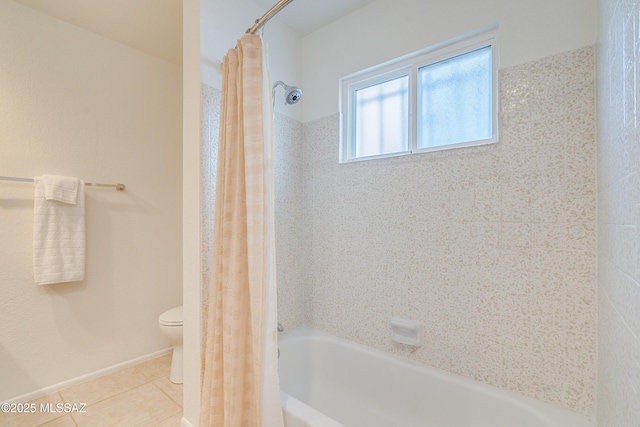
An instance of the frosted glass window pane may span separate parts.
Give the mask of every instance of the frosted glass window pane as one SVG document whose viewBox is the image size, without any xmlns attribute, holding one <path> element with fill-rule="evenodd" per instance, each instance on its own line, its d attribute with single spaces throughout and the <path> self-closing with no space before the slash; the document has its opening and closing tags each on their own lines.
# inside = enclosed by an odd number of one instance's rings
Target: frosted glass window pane
<svg viewBox="0 0 640 427">
<path fill-rule="evenodd" d="M 465 142 L 484 140 L 492 138 L 492 56 L 491 45 L 483 48 L 419 68 L 418 77 L 420 87 L 418 103 L 419 131 L 418 148 L 425 148 Z"/>
<path fill-rule="evenodd" d="M 408 150 L 408 90 L 409 79 L 407 75 L 355 91 L 355 157 L 362 157 L 401 152 Z"/>
</svg>

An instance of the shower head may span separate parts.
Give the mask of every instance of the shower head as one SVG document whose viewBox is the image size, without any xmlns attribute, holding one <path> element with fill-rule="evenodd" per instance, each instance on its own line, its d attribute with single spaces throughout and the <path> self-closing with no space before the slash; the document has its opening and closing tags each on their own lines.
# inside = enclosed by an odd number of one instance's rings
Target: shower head
<svg viewBox="0 0 640 427">
<path fill-rule="evenodd" d="M 281 81 L 277 81 L 273 86 L 272 93 L 273 98 L 274 96 L 274 104 L 275 102 L 275 91 L 278 85 L 282 85 L 285 90 L 285 103 L 291 105 L 295 104 L 301 99 L 302 95 L 302 90 L 297 87 L 293 86 L 290 87 Z"/>
<path fill-rule="evenodd" d="M 286 103 L 291 105 L 296 103 L 301 99 L 302 95 L 302 90 L 297 87 L 290 87 L 286 89 L 285 95 L 285 99 Z"/>
</svg>

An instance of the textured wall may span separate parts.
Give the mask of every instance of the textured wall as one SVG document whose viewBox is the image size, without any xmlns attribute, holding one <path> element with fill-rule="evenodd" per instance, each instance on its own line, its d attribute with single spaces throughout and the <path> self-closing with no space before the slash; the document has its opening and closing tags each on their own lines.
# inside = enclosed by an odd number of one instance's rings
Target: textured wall
<svg viewBox="0 0 640 427">
<path fill-rule="evenodd" d="M 202 285 L 201 292 L 201 303 L 202 319 L 208 319 L 208 300 L 211 276 L 213 233 L 213 222 L 215 214 L 216 181 L 217 161 L 217 152 L 220 112 L 221 91 L 206 85 L 201 84 L 201 118 L 202 122 L 201 169 L 201 224 L 200 228 L 201 242 L 200 260 Z M 207 327 L 206 322 L 202 322 L 202 335 L 206 335 Z"/>
<path fill-rule="evenodd" d="M 304 160 L 305 322 L 318 329 L 576 411 L 591 417 L 594 411 L 596 330 L 595 223 L 595 81 L 593 48 L 582 49 L 501 70 L 500 143 L 493 145 L 338 165 L 338 115 L 333 115 L 304 124 Z M 391 342 L 389 321 L 394 315 L 415 320 L 424 326 L 425 344 L 414 350 Z"/>
<path fill-rule="evenodd" d="M 302 321 L 302 296 L 303 288 L 302 273 L 303 269 L 301 228 L 302 220 L 302 125 L 296 120 L 276 112 L 274 128 L 275 145 L 274 150 L 274 161 L 276 240 L 276 258 L 278 297 L 278 321 L 288 329 L 300 326 Z M 221 91 L 202 84 L 202 226 L 202 287 L 203 314 L 207 312 L 208 291 L 210 284 L 215 194 L 215 185 L 217 162 L 217 142 L 218 138 Z"/>
<path fill-rule="evenodd" d="M 598 308 L 599 345 L 598 350 L 598 400 L 597 415 L 599 427 L 626 427 L 637 426 L 640 419 L 640 237 L 638 232 L 640 195 L 640 147 L 638 131 L 638 91 L 640 80 L 639 55 L 640 41 L 638 37 L 640 1 L 601 0 L 597 63 L 598 69 Z"/>
<path fill-rule="evenodd" d="M 274 174 L 276 191 L 275 192 L 276 259 L 277 269 L 278 293 L 278 319 L 288 331 L 301 325 L 303 320 L 303 299 L 304 285 L 303 274 L 305 267 L 302 254 L 305 243 L 302 238 L 302 226 L 304 215 L 303 205 L 302 160 L 304 147 L 303 134 L 303 127 L 300 122 L 283 114 L 275 113 L 275 165 Z"/>
<path fill-rule="evenodd" d="M 88 187 L 86 194 L 87 255 L 85 281 L 43 286 L 34 285 L 32 263 L 33 185 L 0 181 L 0 400 L 13 398 L 169 347 L 159 330 L 156 318 L 163 311 L 181 304 L 181 72 L 178 67 L 40 13 L 10 0 L 0 1 L 0 175 L 31 177 L 45 173 L 78 176 L 90 182 L 126 183 L 126 192 Z"/>
</svg>

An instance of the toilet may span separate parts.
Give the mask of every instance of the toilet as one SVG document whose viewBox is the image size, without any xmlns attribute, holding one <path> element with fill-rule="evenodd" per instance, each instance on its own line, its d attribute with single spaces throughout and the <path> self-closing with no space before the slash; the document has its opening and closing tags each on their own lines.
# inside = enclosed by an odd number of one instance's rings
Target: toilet
<svg viewBox="0 0 640 427">
<path fill-rule="evenodd" d="M 170 377 L 171 382 L 179 384 L 183 384 L 183 307 L 181 306 L 169 310 L 161 314 L 158 319 L 161 332 L 165 335 L 172 345 L 173 349 Z"/>
</svg>

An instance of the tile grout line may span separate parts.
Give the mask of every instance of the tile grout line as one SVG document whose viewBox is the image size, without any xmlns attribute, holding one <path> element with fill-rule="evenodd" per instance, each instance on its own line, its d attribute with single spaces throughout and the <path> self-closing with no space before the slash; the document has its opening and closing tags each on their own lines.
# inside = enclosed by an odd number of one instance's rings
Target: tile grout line
<svg viewBox="0 0 640 427">
<path fill-rule="evenodd" d="M 168 416 L 164 419 L 157 422 L 162 422 L 167 420 L 173 417 L 179 413 L 183 414 L 184 410 L 183 405 L 177 402 L 170 396 L 160 387 L 153 382 L 151 383 L 158 389 L 173 402 L 177 405 L 178 405 L 180 409 L 179 412 L 177 412 Z"/>
<path fill-rule="evenodd" d="M 158 381 L 169 377 L 167 376 L 168 377 L 163 377 L 153 381 L 152 383 L 162 392 L 168 397 L 182 408 L 183 408 L 183 404 L 179 402 L 178 402 L 171 396 L 166 392 L 161 387 L 156 384 L 155 385 L 155 381 Z M 174 383 L 172 382 L 172 384 L 176 384 Z"/>
</svg>

